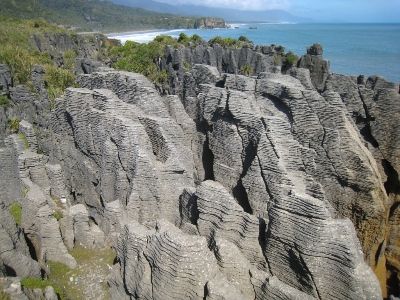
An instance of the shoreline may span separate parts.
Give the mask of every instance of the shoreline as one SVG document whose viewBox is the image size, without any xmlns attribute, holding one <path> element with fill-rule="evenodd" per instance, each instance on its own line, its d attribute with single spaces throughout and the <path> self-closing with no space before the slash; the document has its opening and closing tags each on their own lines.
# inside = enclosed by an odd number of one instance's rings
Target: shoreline
<svg viewBox="0 0 400 300">
<path fill-rule="evenodd" d="M 132 31 L 121 32 L 105 33 L 104 35 L 107 37 L 118 36 L 133 35 L 150 33 L 161 32 L 166 32 L 174 30 L 185 30 L 183 29 L 145 29 L 144 30 L 140 30 Z"/>
</svg>

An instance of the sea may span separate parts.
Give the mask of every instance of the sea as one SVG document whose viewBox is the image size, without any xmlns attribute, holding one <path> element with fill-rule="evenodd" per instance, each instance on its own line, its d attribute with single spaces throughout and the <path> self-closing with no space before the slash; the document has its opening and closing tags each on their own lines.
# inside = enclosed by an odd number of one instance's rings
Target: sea
<svg viewBox="0 0 400 300">
<path fill-rule="evenodd" d="M 152 41 L 157 35 L 170 35 L 177 38 L 182 31 L 189 36 L 197 34 L 207 41 L 216 36 L 237 38 L 244 36 L 253 41 L 254 45 L 269 45 L 273 44 L 285 47 L 285 52 L 291 51 L 298 56 L 306 54 L 306 48 L 314 43 L 320 43 L 323 47 L 323 57 L 330 61 L 331 72 L 349 75 L 363 75 L 367 77 L 371 75 L 379 75 L 392 82 L 400 83 L 400 23 L 396 24 L 338 23 L 334 24 L 322 23 L 312 23 L 308 24 L 300 23 L 230 23 L 230 28 L 214 29 L 188 29 L 109 34 L 108 37 L 120 39 L 123 44 L 129 39 L 140 43 Z"/>
</svg>

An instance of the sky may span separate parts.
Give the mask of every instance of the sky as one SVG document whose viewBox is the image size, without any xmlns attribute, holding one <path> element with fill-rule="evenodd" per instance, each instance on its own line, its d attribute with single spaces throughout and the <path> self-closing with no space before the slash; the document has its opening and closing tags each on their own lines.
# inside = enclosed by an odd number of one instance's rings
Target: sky
<svg viewBox="0 0 400 300">
<path fill-rule="evenodd" d="M 204 0 L 200 2 L 204 6 L 231 8 L 249 10 L 258 10 L 281 9 L 291 13 L 296 16 L 303 17 L 308 17 L 322 21 L 334 21 L 363 22 L 367 23 L 372 22 L 391 22 L 400 23 L 400 0 Z M 174 5 L 179 4 L 193 4 L 198 5 L 200 0 L 154 0 Z"/>
</svg>

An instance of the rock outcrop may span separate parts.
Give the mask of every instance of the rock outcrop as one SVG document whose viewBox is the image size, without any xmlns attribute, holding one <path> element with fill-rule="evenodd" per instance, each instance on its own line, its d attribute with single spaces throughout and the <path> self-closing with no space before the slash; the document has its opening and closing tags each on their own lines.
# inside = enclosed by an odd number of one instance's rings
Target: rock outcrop
<svg viewBox="0 0 400 300">
<path fill-rule="evenodd" d="M 301 57 L 298 63 L 298 68 L 305 68 L 310 70 L 311 81 L 316 89 L 320 91 L 324 89 L 326 79 L 327 79 L 330 73 L 330 62 L 326 60 L 322 57 L 323 53 L 322 45 L 316 43 L 311 46 L 307 48 L 307 54 Z"/>
<path fill-rule="evenodd" d="M 224 28 L 228 28 L 228 27 L 223 19 L 219 18 L 201 18 L 201 19 L 196 22 L 195 21 L 194 28 L 197 29 L 205 29 Z"/>
<path fill-rule="evenodd" d="M 285 75 L 278 72 L 273 62 L 277 49 L 226 49 L 219 46 L 184 49 L 166 48 L 166 58 L 160 65 L 175 76 L 174 95 L 162 97 L 151 82 L 141 75 L 104 68 L 78 78 L 80 88 L 68 88 L 65 94 L 55 101 L 55 108 L 50 114 L 38 112 L 49 137 L 45 140 L 36 136 L 33 124 L 27 120 L 20 122 L 20 130 L 31 149 L 27 149 L 23 137 L 15 134 L 8 137 L 0 153 L 7 161 L 0 162 L 6 173 L 0 177 L 7 206 L 16 194 L 22 207 L 22 229 L 34 246 L 39 263 L 49 260 L 61 261 L 73 267 L 75 263 L 66 250 L 77 245 L 93 247 L 106 241 L 112 242 L 118 255 L 109 280 L 112 298 L 118 299 L 382 299 L 382 290 L 378 280 L 389 274 L 394 283 L 398 272 L 399 193 L 398 120 L 394 120 L 400 101 L 394 85 L 379 77 L 355 78 L 329 73 L 329 64 L 322 57 L 322 48 L 315 45 L 308 50 L 308 58 L 317 69 L 291 68 Z M 21 87 L 14 91 L 21 103 L 30 103 L 32 95 Z M 237 69 L 247 63 L 253 66 L 254 77 L 239 75 Z M 58 223 L 53 211 L 62 211 L 64 216 Z M 183 60 L 189 60 L 193 67 L 184 71 Z M 36 69 L 36 83 L 40 82 L 40 70 Z M 10 191 L 9 184 L 15 184 L 17 192 Z M 44 155 L 33 152 L 35 148 L 44 150 Z M 391 286 L 389 293 L 396 296 L 397 290 Z M 6 233 L 10 240 L 16 234 Z"/>
</svg>

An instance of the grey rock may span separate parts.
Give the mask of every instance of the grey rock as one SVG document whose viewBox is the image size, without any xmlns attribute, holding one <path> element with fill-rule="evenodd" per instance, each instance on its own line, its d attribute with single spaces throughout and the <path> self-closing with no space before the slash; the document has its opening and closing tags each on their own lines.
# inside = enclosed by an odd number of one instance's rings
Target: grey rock
<svg viewBox="0 0 400 300">
<path fill-rule="evenodd" d="M 307 54 L 314 55 L 323 55 L 323 50 L 322 45 L 318 43 L 314 43 L 312 46 L 308 47 L 307 48 Z"/>
<path fill-rule="evenodd" d="M 35 247 L 37 257 L 40 262 L 48 260 L 61 262 L 72 268 L 76 268 L 76 261 L 68 252 L 66 247 L 63 242 L 61 236 L 58 221 L 53 217 L 53 212 L 48 205 L 45 197 L 43 193 L 37 185 L 33 184 L 30 187 L 22 206 L 22 226 L 25 232 Z"/>
<path fill-rule="evenodd" d="M 38 262 L 30 258 L 28 248 L 24 239 L 23 233 L 19 231 L 13 218 L 4 203 L 0 201 L 0 262 L 10 270 L 13 270 L 14 274 L 5 274 L 8 275 L 16 275 L 23 279 L 33 277 L 40 278 L 40 268 Z"/>
<path fill-rule="evenodd" d="M 148 229 L 134 222 L 127 224 L 118 240 L 118 257 L 124 267 L 124 281 L 128 291 L 132 296 L 147 299 L 182 299 L 181 291 L 185 291 L 185 296 L 194 299 L 202 299 L 204 295 L 204 287 L 209 278 L 213 278 L 218 272 L 218 267 L 215 258 L 208 248 L 205 237 L 189 236 L 184 234 L 169 222 L 162 220 L 157 223 L 157 232 Z M 169 276 L 165 276 L 166 272 Z"/>
<path fill-rule="evenodd" d="M 33 152 L 37 152 L 38 146 L 38 144 L 36 136 L 32 125 L 26 121 L 25 120 L 21 120 L 19 123 L 19 132 L 24 135 L 29 145 L 29 146 Z"/>
<path fill-rule="evenodd" d="M 359 77 L 357 81 L 351 77 L 340 75 L 334 75 L 327 81 L 326 88 L 327 92 L 334 90 L 338 92 L 350 116 L 356 124 L 361 137 L 376 161 L 388 198 L 387 206 L 390 212 L 385 245 L 386 245 L 386 256 L 387 264 L 392 266 L 395 273 L 399 273 L 400 267 L 394 258 L 398 256 L 400 252 L 396 250 L 398 246 L 396 239 L 398 240 L 398 222 L 394 221 L 398 218 L 398 198 L 396 190 L 398 179 L 398 173 L 400 169 L 397 149 L 398 145 L 398 120 L 397 116 L 399 112 L 399 96 L 396 84 L 388 82 L 382 77 L 378 76 L 371 76 L 366 80 Z M 371 261 L 371 265 L 375 265 L 382 264 L 382 260 L 383 252 L 376 254 L 375 261 Z M 386 276 L 394 276 L 390 271 Z"/>
<path fill-rule="evenodd" d="M 373 144 L 361 131 L 368 123 L 372 137 L 383 131 L 396 138 L 396 121 L 391 132 L 388 110 L 398 104 L 391 84 L 376 76 L 366 80 L 332 74 L 316 91 L 313 73 L 306 69 L 290 69 L 291 76 L 261 71 L 257 78 L 233 74 L 219 74 L 224 69 L 234 71 L 245 63 L 256 62 L 264 71 L 271 70 L 276 49 L 226 49 L 216 45 L 212 47 L 201 46 L 191 50 L 166 48 L 167 58 L 159 61 L 160 66 L 167 68 L 175 78 L 172 87 L 179 96 L 160 97 L 153 85 L 141 75 L 101 68 L 97 72 L 79 76 L 80 89 L 70 88 L 58 101 L 49 121 L 48 157 L 25 150 L 17 135 L 10 136 L 5 142 L 9 168 L 16 164 L 18 185 L 29 190 L 23 202 L 23 227 L 35 246 L 39 260 L 51 259 L 75 264 L 66 252 L 59 230 L 66 245 L 71 248 L 75 241 L 92 246 L 96 240 L 110 239 L 117 249 L 117 261 L 108 280 L 115 298 L 167 299 L 171 298 L 242 299 L 376 299 L 381 297 L 379 283 L 367 264 L 374 266 L 384 254 L 393 267 L 399 254 L 396 244 L 398 228 L 396 191 L 388 183 L 396 184 L 397 166 L 395 144 L 386 140 L 383 133 Z M 58 224 L 52 214 L 50 196 L 66 196 L 68 211 Z M 18 103 L 28 105 L 31 96 L 19 87 Z M 322 48 L 309 50 L 310 59 L 322 59 Z M 185 71 L 182 60 L 187 60 L 193 67 Z M 388 238 L 381 229 L 387 223 Z M 207 61 L 211 66 L 195 65 Z M 89 224 L 92 217 L 99 226 Z"/>
<path fill-rule="evenodd" d="M 246 299 L 242 293 L 234 286 L 227 279 L 223 274 L 220 274 L 209 281 L 208 281 L 206 285 L 207 293 L 206 300 L 235 300 Z"/>
<path fill-rule="evenodd" d="M 305 293 L 301 292 L 286 284 L 280 281 L 276 276 L 272 276 L 262 271 L 256 270 L 251 270 L 251 280 L 254 286 L 255 294 L 255 299 L 259 300 L 266 299 L 299 299 L 297 300 L 305 299 L 310 300 L 314 299 L 318 299 L 311 296 Z"/>
<path fill-rule="evenodd" d="M 316 89 L 322 91 L 324 88 L 325 82 L 327 78 L 330 73 L 330 62 L 326 60 L 322 57 L 323 50 L 321 44 L 314 44 L 307 48 L 307 54 L 301 57 L 298 63 L 298 68 L 306 68 L 310 70 L 311 81 Z"/>
<path fill-rule="evenodd" d="M 68 192 L 65 184 L 65 180 L 62 168 L 60 164 L 52 164 L 46 163 L 45 166 L 49 180 L 50 180 L 50 193 L 52 197 L 60 201 L 60 204 L 65 207 L 69 205 Z"/>
<path fill-rule="evenodd" d="M 66 111 L 72 122 L 68 124 L 79 150 L 85 155 L 77 166 L 84 173 L 93 175 L 86 182 L 73 181 L 74 189 L 85 191 L 85 200 L 91 207 L 102 208 L 96 190 L 100 192 L 104 203 L 109 203 L 119 199 L 129 217 L 145 222 L 153 220 L 162 215 L 174 222 L 179 218 L 178 200 L 183 188 L 192 186 L 194 173 L 193 162 L 193 155 L 185 138 L 183 128 L 188 124 L 188 131 L 193 130 L 193 124 L 179 116 L 182 121 L 181 126 L 172 119 L 168 110 L 183 109 L 170 102 L 168 109 L 149 81 L 141 75 L 113 71 L 111 72 L 95 73 L 89 76 L 81 76 L 82 85 L 92 88 L 109 88 L 117 94 L 107 90 L 68 89 L 65 97 Z M 65 140 L 65 148 L 62 144 L 60 151 L 67 151 L 71 149 Z M 93 183 L 99 184 L 95 190 Z M 88 127 L 94 129 L 88 131 Z M 100 225 L 105 223 L 98 221 Z"/>
<path fill-rule="evenodd" d="M 222 185 L 217 182 L 211 181 L 205 181 L 196 189 L 197 203 L 199 213 L 198 228 L 200 235 L 207 237 L 208 241 L 221 237 L 235 244 L 252 265 L 256 268 L 265 269 L 265 259 L 262 253 L 261 247 L 258 240 L 259 232 L 259 220 L 254 216 L 244 212 L 242 208 L 226 190 Z"/>
<path fill-rule="evenodd" d="M 1 200 L 8 206 L 15 202 L 23 197 L 23 193 L 24 189 L 22 182 L 19 176 L 18 163 L 18 159 L 16 153 L 12 147 L 5 147 L 0 149 L 0 186 L 2 193 Z"/>
<path fill-rule="evenodd" d="M 96 224 L 91 224 L 89 221 L 89 217 L 88 212 L 86 208 L 83 204 L 78 204 L 70 207 L 68 213 L 68 217 L 72 219 L 74 235 L 74 240 L 75 246 L 80 246 L 92 248 L 95 246 L 98 246 L 104 244 L 104 234 Z"/>
<path fill-rule="evenodd" d="M 48 286 L 45 288 L 44 295 L 46 300 L 57 300 L 58 298 L 58 297 L 52 286 Z"/>
<path fill-rule="evenodd" d="M 225 274 L 229 282 L 239 291 L 238 296 L 241 295 L 245 299 L 254 299 L 255 295 L 254 293 L 254 289 L 251 283 L 250 273 L 251 265 L 242 253 L 240 249 L 233 243 L 218 237 L 216 237 L 213 243 L 212 247 L 214 254 L 218 261 L 219 269 L 220 267 L 221 272 Z"/>
<path fill-rule="evenodd" d="M 12 85 L 12 81 L 10 69 L 7 65 L 1 64 L 0 65 L 0 91 L 2 91 L 6 92 Z"/>
<path fill-rule="evenodd" d="M 219 18 L 201 18 L 200 20 L 195 23 L 194 28 L 197 29 L 204 29 L 223 28 L 227 28 L 227 25 L 226 25 L 224 20 Z"/>
</svg>

